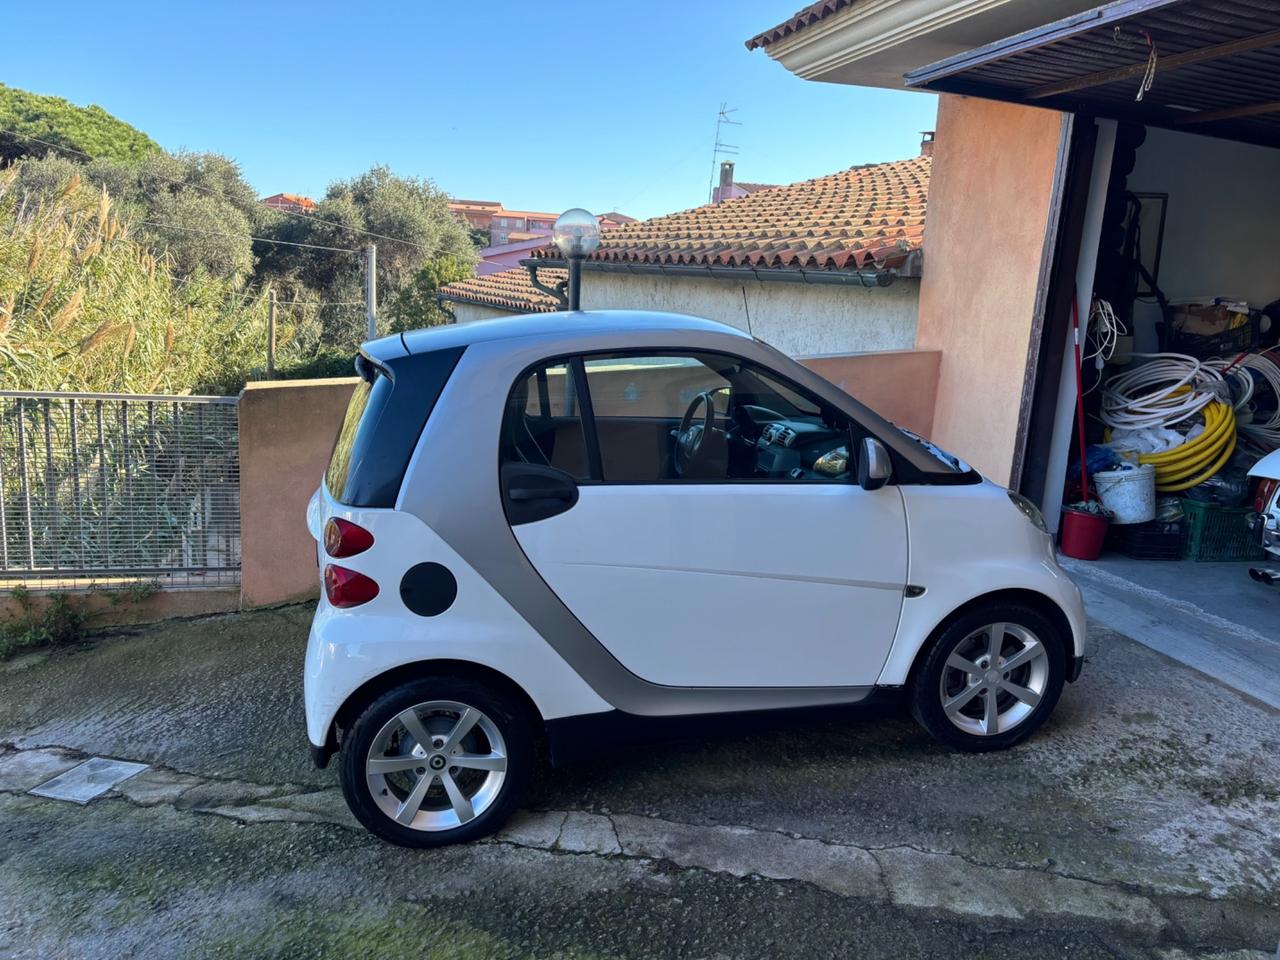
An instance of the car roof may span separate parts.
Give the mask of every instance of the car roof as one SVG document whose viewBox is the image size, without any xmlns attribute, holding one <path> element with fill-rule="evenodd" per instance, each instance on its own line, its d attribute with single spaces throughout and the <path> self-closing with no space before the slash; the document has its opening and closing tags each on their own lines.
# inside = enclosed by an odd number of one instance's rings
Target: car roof
<svg viewBox="0 0 1280 960">
<path fill-rule="evenodd" d="M 599 310 L 589 311 L 538 313 L 457 324 L 407 332 L 397 337 L 388 337 L 365 345 L 366 352 L 375 357 L 386 357 L 399 346 L 407 353 L 420 353 L 506 339 L 537 337 L 556 339 L 567 335 L 599 338 L 606 347 L 611 336 L 625 333 L 660 332 L 666 335 L 682 332 L 712 333 L 751 340 L 747 333 L 725 323 L 681 314 L 634 310 Z"/>
</svg>

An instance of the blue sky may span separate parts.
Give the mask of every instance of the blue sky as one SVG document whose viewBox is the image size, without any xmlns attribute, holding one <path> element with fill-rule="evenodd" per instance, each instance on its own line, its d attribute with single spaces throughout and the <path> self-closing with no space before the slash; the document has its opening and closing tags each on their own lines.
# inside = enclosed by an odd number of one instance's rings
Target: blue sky
<svg viewBox="0 0 1280 960">
<path fill-rule="evenodd" d="M 4 14 L 9 42 L 0 65 L 0 82 L 103 107 L 143 130 L 167 148 L 222 152 L 238 160 L 251 183 L 264 194 L 285 191 L 320 196 L 329 182 L 384 162 L 401 174 L 428 177 L 454 196 L 502 201 L 510 208 L 558 211 L 573 205 L 646 217 L 706 202 L 716 113 L 722 100 L 738 110 L 725 138 L 739 147 L 737 178 L 745 181 L 792 182 L 862 163 L 904 158 L 918 152 L 918 131 L 932 127 L 936 100 L 927 95 L 801 81 L 759 51 L 747 52 L 744 39 L 786 18 L 803 0 L 545 2 L 305 3 L 170 2 L 12 3 Z"/>
</svg>

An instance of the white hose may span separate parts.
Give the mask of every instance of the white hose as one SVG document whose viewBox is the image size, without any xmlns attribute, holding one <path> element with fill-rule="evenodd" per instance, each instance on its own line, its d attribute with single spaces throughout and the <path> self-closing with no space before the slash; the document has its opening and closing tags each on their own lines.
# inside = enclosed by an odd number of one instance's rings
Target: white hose
<svg viewBox="0 0 1280 960">
<path fill-rule="evenodd" d="M 1099 298 L 1093 301 L 1090 313 L 1090 320 L 1097 348 L 1094 352 L 1083 355 L 1081 361 L 1101 358 L 1102 362 L 1098 364 L 1099 369 L 1112 359 L 1120 336 L 1127 334 L 1127 329 L 1115 313 L 1109 302 Z"/>
<path fill-rule="evenodd" d="M 1253 422 L 1247 419 L 1240 423 L 1241 431 L 1271 447 L 1280 447 L 1280 365 L 1266 353 L 1247 355 L 1230 375 L 1248 378 L 1248 392 L 1235 407 L 1249 416 L 1247 406 L 1253 395 L 1255 387 L 1255 379 L 1245 370 L 1252 370 L 1267 383 L 1277 399 L 1277 409 L 1267 421 Z M 1229 361 L 1213 361 L 1227 367 Z"/>
<path fill-rule="evenodd" d="M 1134 357 L 1151 357 L 1151 361 L 1110 379 L 1104 387 L 1101 402 L 1101 420 L 1113 428 L 1136 429 L 1172 426 L 1194 415 L 1219 396 L 1216 390 L 1224 382 L 1221 372 L 1190 356 L 1170 353 L 1133 353 Z"/>
</svg>

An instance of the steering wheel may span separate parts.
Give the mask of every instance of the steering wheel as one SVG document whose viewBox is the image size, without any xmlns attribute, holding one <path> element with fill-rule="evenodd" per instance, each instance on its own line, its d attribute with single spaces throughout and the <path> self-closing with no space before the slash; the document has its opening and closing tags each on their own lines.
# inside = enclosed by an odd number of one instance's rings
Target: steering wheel
<svg viewBox="0 0 1280 960">
<path fill-rule="evenodd" d="M 703 449 L 706 439 L 712 432 L 714 420 L 714 405 L 713 396 L 716 390 L 707 390 L 696 395 L 686 410 L 675 434 L 675 467 L 677 475 L 683 475 L 695 461 Z M 694 419 L 700 405 L 704 407 L 701 422 L 695 423 Z"/>
</svg>

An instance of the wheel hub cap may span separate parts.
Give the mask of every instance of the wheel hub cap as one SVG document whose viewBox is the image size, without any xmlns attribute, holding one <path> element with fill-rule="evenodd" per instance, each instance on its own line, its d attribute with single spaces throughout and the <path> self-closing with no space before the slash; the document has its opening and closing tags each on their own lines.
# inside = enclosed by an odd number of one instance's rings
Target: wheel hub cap
<svg viewBox="0 0 1280 960">
<path fill-rule="evenodd" d="M 972 632 L 953 647 L 944 665 L 939 692 L 944 713 L 956 727 L 971 735 L 990 736 L 1009 731 L 1021 724 L 1035 709 L 1048 686 L 1049 658 L 1045 647 L 1032 631 L 1015 623 L 993 623 Z"/>
<path fill-rule="evenodd" d="M 483 814 L 498 799 L 507 775 L 507 746 L 495 722 L 476 707 L 452 701 L 429 701 L 412 706 L 389 719 L 373 739 L 366 760 L 366 781 L 371 797 L 382 812 L 397 823 L 414 830 L 439 831 L 454 829 Z"/>
</svg>

